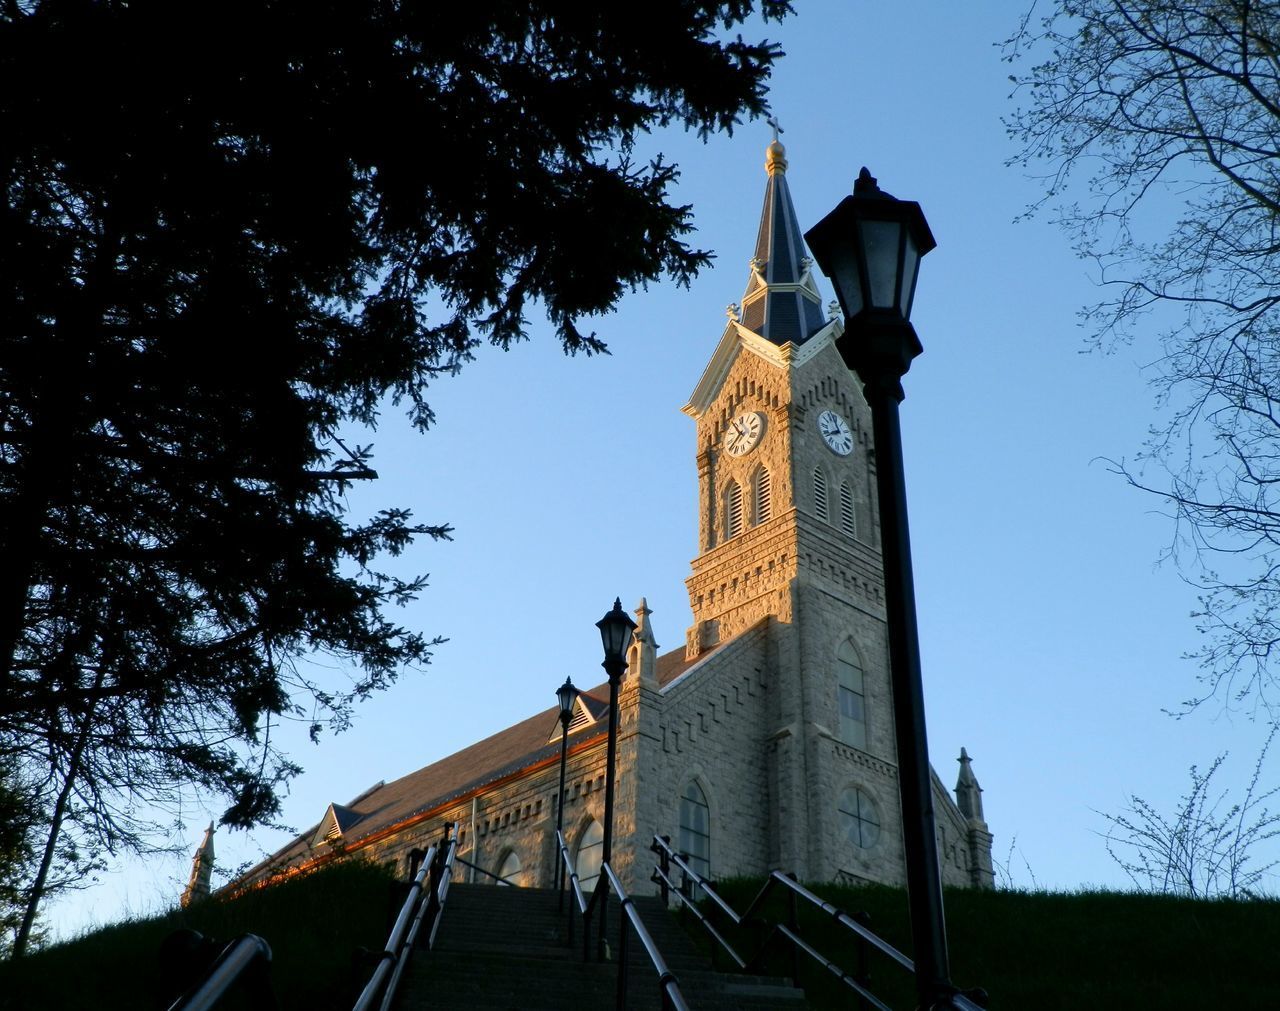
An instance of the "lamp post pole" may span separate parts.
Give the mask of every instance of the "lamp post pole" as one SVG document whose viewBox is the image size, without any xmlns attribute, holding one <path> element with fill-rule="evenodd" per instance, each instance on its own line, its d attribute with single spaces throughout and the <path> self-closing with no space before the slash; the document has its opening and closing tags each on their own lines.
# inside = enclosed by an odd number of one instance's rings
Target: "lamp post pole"
<svg viewBox="0 0 1280 1011">
<path fill-rule="evenodd" d="M 602 861 L 612 867 L 613 814 L 616 776 L 616 749 L 618 694 L 621 679 L 627 667 L 626 652 L 636 625 L 622 609 L 620 598 L 616 598 L 612 609 L 596 624 L 600 630 L 604 652 L 603 666 L 608 677 L 609 687 L 609 714 L 606 765 L 606 786 Z M 599 925 L 600 948 L 604 948 L 608 889 L 605 885 L 600 896 Z M 597 883 L 598 888 L 605 879 L 603 873 Z"/>
<path fill-rule="evenodd" d="M 559 717 L 562 729 L 562 740 L 559 776 L 559 789 L 557 803 L 557 841 L 555 886 L 558 894 L 558 911 L 563 911 L 564 874 L 565 870 L 562 856 L 558 846 L 563 837 L 563 815 L 566 796 L 565 788 L 568 728 L 571 721 L 573 705 L 579 691 L 572 685 L 571 678 L 566 677 L 566 681 L 556 692 L 559 708 Z"/>
<path fill-rule="evenodd" d="M 919 259 L 936 245 L 919 205 L 882 192 L 864 167 L 850 196 L 805 235 L 810 249 L 836 288 L 849 333 L 840 345 L 845 364 L 861 378 L 871 412 L 875 448 L 898 766 L 908 890 L 918 997 L 921 1008 L 950 1008 L 956 992 L 950 981 L 939 860 L 937 850 L 907 513 L 899 405 L 905 395 L 900 380 L 923 349 L 909 319 Z"/>
<path fill-rule="evenodd" d="M 920 1006 L 930 1008 L 951 992 L 940 869 L 935 832 L 935 819 L 927 750 L 927 738 L 907 512 L 898 404 L 903 396 L 897 378 L 884 374 L 876 381 L 867 383 L 865 395 L 871 408 L 877 458 L 878 488 L 892 675 L 892 686 L 908 880 L 908 892 Z"/>
</svg>

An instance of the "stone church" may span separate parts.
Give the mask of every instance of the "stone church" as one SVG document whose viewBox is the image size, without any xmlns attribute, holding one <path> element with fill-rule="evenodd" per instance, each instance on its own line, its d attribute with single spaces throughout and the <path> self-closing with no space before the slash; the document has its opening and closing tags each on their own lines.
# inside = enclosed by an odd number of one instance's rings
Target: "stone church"
<svg viewBox="0 0 1280 1011">
<path fill-rule="evenodd" d="M 665 834 L 709 878 L 791 871 L 804 881 L 905 882 L 870 416 L 858 383 L 835 348 L 843 325 L 822 303 L 788 190 L 785 151 L 776 140 L 767 148 L 764 208 L 742 303 L 735 306 L 684 411 L 695 421 L 699 551 L 686 582 L 694 617 L 682 647 L 659 655 L 645 600 L 634 611 L 638 625 L 620 692 L 614 862 L 628 889 L 649 891 L 651 837 Z M 252 870 L 240 883 L 300 870 L 346 855 L 408 864 L 409 852 L 441 837 L 446 823 L 454 823 L 460 858 L 516 884 L 549 886 L 554 881 L 561 723 L 553 707 L 398 780 L 381 784 L 345 804 L 332 804 L 316 826 Z M 564 832 L 585 887 L 599 873 L 609 692 L 604 684 L 578 696 L 569 729 Z M 946 884 L 984 887 L 992 885 L 991 842 L 977 782 L 963 749 L 954 795 L 932 774 L 940 859 Z M 492 880 L 461 864 L 468 878 Z"/>
</svg>

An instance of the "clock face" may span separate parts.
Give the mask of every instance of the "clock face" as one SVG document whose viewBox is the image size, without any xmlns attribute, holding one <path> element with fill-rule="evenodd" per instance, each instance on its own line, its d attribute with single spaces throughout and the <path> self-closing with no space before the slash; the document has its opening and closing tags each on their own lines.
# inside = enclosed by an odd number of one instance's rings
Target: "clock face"
<svg viewBox="0 0 1280 1011">
<path fill-rule="evenodd" d="M 740 456 L 745 454 L 755 447 L 759 441 L 764 429 L 764 418 L 759 412 L 747 412 L 731 421 L 725 436 L 725 448 L 730 455 Z"/>
<path fill-rule="evenodd" d="M 817 421 L 819 430 L 826 445 L 835 453 L 840 456 L 846 456 L 850 454 L 853 448 L 853 437 L 849 424 L 838 414 L 830 410 L 825 410 L 819 415 Z"/>
</svg>

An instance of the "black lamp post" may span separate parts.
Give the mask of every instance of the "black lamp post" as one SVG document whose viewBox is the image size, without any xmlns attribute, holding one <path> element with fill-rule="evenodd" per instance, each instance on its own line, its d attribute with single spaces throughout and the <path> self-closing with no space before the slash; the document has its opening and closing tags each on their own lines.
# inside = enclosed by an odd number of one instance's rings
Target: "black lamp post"
<svg viewBox="0 0 1280 1011">
<path fill-rule="evenodd" d="M 890 660 L 909 898 L 918 992 L 921 1008 L 950 1007 L 955 990 L 950 981 L 941 884 L 929 766 L 898 407 L 904 396 L 901 379 L 923 348 L 909 319 L 920 258 L 937 245 L 918 204 L 883 193 L 864 166 L 852 193 L 804 236 L 823 272 L 833 281 L 849 332 L 840 345 L 845 364 L 860 376 L 873 419 L 890 649 Z"/>
<path fill-rule="evenodd" d="M 603 666 L 607 675 L 610 689 L 603 847 L 603 862 L 612 866 L 613 811 L 616 775 L 616 745 L 618 698 L 619 684 L 627 666 L 626 655 L 636 624 L 622 609 L 620 598 L 616 598 L 612 609 L 596 624 L 600 631 L 604 653 Z M 600 939 L 603 947 L 607 904 L 607 888 L 600 897 Z"/>
<path fill-rule="evenodd" d="M 573 707 L 579 693 L 572 683 L 571 678 L 566 677 L 565 683 L 556 690 L 562 733 L 562 742 L 560 762 L 559 788 L 557 806 L 557 842 L 563 838 L 563 812 L 566 798 L 565 787 L 568 730 L 572 717 Z M 555 884 L 558 894 L 558 908 L 563 909 L 563 893 L 564 871 L 563 861 L 557 851 Z"/>
</svg>

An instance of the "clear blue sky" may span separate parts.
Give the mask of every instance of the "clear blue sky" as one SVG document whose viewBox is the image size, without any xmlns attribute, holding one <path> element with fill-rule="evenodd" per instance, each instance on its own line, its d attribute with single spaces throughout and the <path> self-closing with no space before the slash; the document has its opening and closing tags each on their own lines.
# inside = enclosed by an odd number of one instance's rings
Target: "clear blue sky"
<svg viewBox="0 0 1280 1011">
<path fill-rule="evenodd" d="M 1028 2 L 799 0 L 799 16 L 760 31 L 786 48 L 771 92 L 788 153 L 790 186 L 800 219 L 808 228 L 846 194 L 864 163 L 890 193 L 920 202 L 940 245 L 923 263 L 913 317 L 926 349 L 907 378 L 902 414 L 932 761 L 950 784 L 961 744 L 972 754 L 1000 861 L 1016 838 L 1014 881 L 1057 888 L 1127 883 L 1105 852 L 1099 811 L 1118 811 L 1132 792 L 1168 809 L 1186 786 L 1188 765 L 1232 751 L 1224 785 L 1248 777 L 1262 729 L 1213 703 L 1180 722 L 1162 713 L 1195 691 L 1193 591 L 1158 560 L 1173 532 L 1157 501 L 1128 488 L 1099 457 L 1134 457 L 1155 414 L 1142 369 L 1156 351 L 1141 342 L 1108 356 L 1085 355 L 1076 310 L 1100 295 L 1089 270 L 1048 222 L 1012 220 L 1038 195 L 1037 183 L 1003 164 L 1013 150 L 1000 119 L 1013 108 L 999 43 L 1014 30 Z M 611 357 L 565 359 L 542 321 L 533 321 L 532 341 L 505 354 L 488 348 L 458 377 L 439 381 L 432 398 L 439 422 L 425 438 L 410 433 L 390 411 L 374 439 L 381 481 L 351 500 L 357 513 L 390 503 L 410 507 L 422 521 L 454 523 L 453 543 L 422 543 L 405 558 L 405 571 L 430 572 L 430 586 L 403 620 L 449 638 L 430 667 L 362 707 L 353 730 L 313 748 L 299 731 L 291 750 L 307 771 L 293 786 L 284 821 L 301 831 L 378 780 L 399 777 L 549 705 L 566 674 L 585 686 L 601 679 L 596 621 L 618 594 L 629 607 L 647 595 L 661 647 L 680 646 L 690 618 L 683 582 L 697 545 L 693 422 L 680 413 L 722 331 L 725 305 L 742 297 L 762 199 L 768 127 L 756 122 L 704 145 L 681 131 L 654 135 L 652 144 L 682 166 L 677 199 L 695 206 L 698 245 L 716 250 L 717 261 L 687 292 L 667 283 L 629 297 L 595 328 L 611 343 Z M 187 811 L 186 855 L 125 868 L 48 912 L 58 935 L 173 902 L 185 883 L 190 858 L 213 811 Z M 283 832 L 220 833 L 215 839 L 221 868 L 260 858 L 289 838 Z M 448 139 L 427 137 L 422 143 L 438 155 Z M 592 236 L 583 234 L 580 255 L 592 256 Z"/>
</svg>

